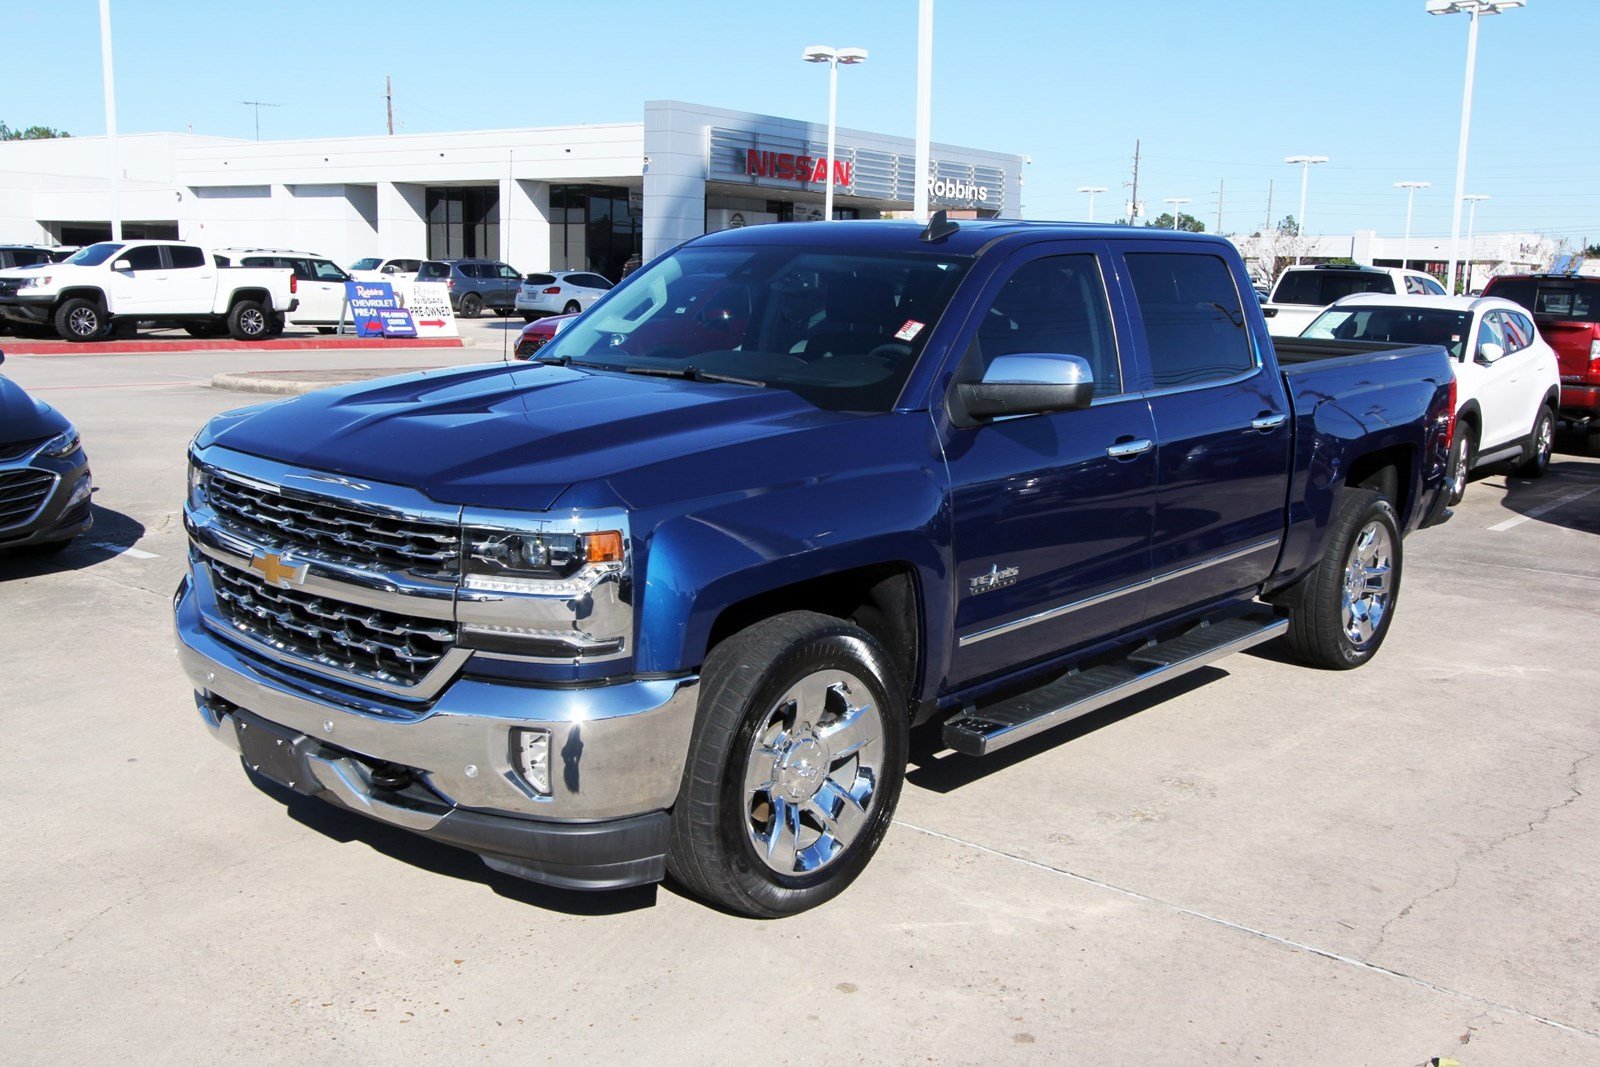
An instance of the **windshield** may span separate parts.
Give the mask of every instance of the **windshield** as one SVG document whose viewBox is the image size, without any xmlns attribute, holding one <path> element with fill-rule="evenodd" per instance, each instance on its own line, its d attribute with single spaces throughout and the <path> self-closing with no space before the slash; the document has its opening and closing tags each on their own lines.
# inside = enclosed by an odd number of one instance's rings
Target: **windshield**
<svg viewBox="0 0 1600 1067">
<path fill-rule="evenodd" d="M 1290 270 L 1284 274 L 1272 298 L 1273 303 L 1324 306 L 1346 296 L 1363 293 L 1394 294 L 1394 283 L 1388 275 L 1375 272 L 1310 270 Z"/>
<path fill-rule="evenodd" d="M 1546 279 L 1514 278 L 1493 281 L 1485 294 L 1510 299 L 1543 319 L 1600 322 L 1600 280 L 1573 278 Z"/>
<path fill-rule="evenodd" d="M 1435 344 L 1446 348 L 1454 359 L 1462 360 L 1466 340 L 1470 333 L 1472 313 L 1451 310 L 1394 306 L 1360 306 L 1329 309 L 1317 317 L 1300 335 L 1305 338 L 1390 342 L 1410 344 Z"/>
<path fill-rule="evenodd" d="M 65 262 L 71 264 L 89 266 L 100 265 L 109 259 L 125 245 L 120 243 L 108 242 L 102 242 L 85 247 L 72 255 Z"/>
<path fill-rule="evenodd" d="M 888 411 L 971 260 L 966 257 L 918 253 L 873 254 L 791 247 L 689 247 L 655 262 L 577 320 L 537 356 L 542 362 L 569 361 L 618 371 L 732 377 L 746 384 L 785 389 L 824 409 L 862 411 Z"/>
<path fill-rule="evenodd" d="M 367 257 L 355 261 L 348 269 L 352 271 L 366 271 L 376 269 L 382 261 L 379 257 Z"/>
</svg>

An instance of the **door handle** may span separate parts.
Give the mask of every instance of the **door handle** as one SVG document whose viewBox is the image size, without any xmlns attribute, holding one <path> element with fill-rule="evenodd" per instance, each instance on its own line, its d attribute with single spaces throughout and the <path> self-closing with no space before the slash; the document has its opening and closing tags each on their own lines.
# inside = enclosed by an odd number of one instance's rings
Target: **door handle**
<svg viewBox="0 0 1600 1067">
<path fill-rule="evenodd" d="M 1153 442 L 1148 439 L 1135 439 L 1117 443 L 1107 447 L 1106 454 L 1111 458 L 1120 460 L 1133 458 L 1148 452 L 1153 446 Z"/>
<path fill-rule="evenodd" d="M 1258 432 L 1266 433 L 1276 429 L 1285 423 L 1287 416 L 1280 413 L 1259 416 L 1251 421 L 1251 427 Z"/>
</svg>

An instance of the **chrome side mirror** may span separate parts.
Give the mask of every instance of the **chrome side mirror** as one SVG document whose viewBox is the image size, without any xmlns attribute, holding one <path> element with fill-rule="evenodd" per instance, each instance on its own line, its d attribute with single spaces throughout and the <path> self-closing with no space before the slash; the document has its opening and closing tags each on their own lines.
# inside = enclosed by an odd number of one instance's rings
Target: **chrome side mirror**
<svg viewBox="0 0 1600 1067">
<path fill-rule="evenodd" d="M 1075 355 L 1042 353 L 1000 355 L 991 362 L 980 382 L 957 385 L 958 398 L 966 414 L 976 419 L 1080 409 L 1090 405 L 1094 391 L 1093 371 L 1086 359 Z"/>
</svg>

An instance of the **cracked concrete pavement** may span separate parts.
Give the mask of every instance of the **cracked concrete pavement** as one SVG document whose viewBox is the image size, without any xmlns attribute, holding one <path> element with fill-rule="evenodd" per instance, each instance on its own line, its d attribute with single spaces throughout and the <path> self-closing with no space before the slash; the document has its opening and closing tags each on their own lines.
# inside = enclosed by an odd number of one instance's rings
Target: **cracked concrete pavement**
<svg viewBox="0 0 1600 1067">
<path fill-rule="evenodd" d="M 206 387 L 218 371 L 307 367 L 308 353 L 13 357 L 2 370 L 80 423 L 97 474 L 97 530 L 58 560 L 0 559 L 0 774 L 11 789 L 0 876 L 0 1059 L 38 1064 L 114 1056 L 187 1062 L 337 1057 L 567 1061 L 579 1059 L 998 1062 L 1055 1058 L 1107 1064 L 1273 1062 L 1418 1064 L 1441 1055 L 1469 1064 L 1600 1061 L 1599 762 L 1600 492 L 1527 517 L 1549 503 L 1600 484 L 1600 460 L 1565 452 L 1542 483 L 1479 477 L 1451 524 L 1408 538 L 1400 609 L 1387 647 L 1361 671 L 1325 674 L 1289 664 L 1269 645 L 981 762 L 958 758 L 919 738 L 897 822 L 864 878 L 833 904 L 792 920 L 764 924 L 725 916 L 665 888 L 596 897 L 547 891 L 490 872 L 475 859 L 308 800 L 260 792 L 200 726 L 169 647 L 168 600 L 182 568 L 183 445 L 204 417 L 252 399 Z M 497 353 L 480 348 L 364 356 L 375 366 L 477 361 Z"/>
</svg>

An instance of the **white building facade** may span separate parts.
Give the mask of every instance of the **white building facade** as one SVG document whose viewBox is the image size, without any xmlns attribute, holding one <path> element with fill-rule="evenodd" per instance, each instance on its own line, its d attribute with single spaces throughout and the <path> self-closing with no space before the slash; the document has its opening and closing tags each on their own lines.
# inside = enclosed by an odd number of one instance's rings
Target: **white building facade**
<svg viewBox="0 0 1600 1067">
<path fill-rule="evenodd" d="M 180 238 L 211 247 L 276 247 L 314 251 L 346 264 L 366 256 L 418 258 L 478 257 L 502 260 L 525 272 L 567 268 L 593 270 L 615 279 L 630 254 L 650 258 L 695 235 L 729 227 L 821 217 L 825 180 L 834 182 L 836 217 L 867 217 L 911 208 L 916 172 L 912 140 L 850 129 L 838 129 L 835 167 L 827 173 L 825 125 L 671 101 L 647 102 L 642 122 L 524 129 L 261 142 L 177 134 L 124 135 L 118 138 L 119 204 L 125 237 Z M 83 244 L 110 238 L 109 144 L 102 137 L 0 143 L 0 243 Z M 929 181 L 933 205 L 983 216 L 1020 216 L 1022 156 L 935 144 Z"/>
</svg>

